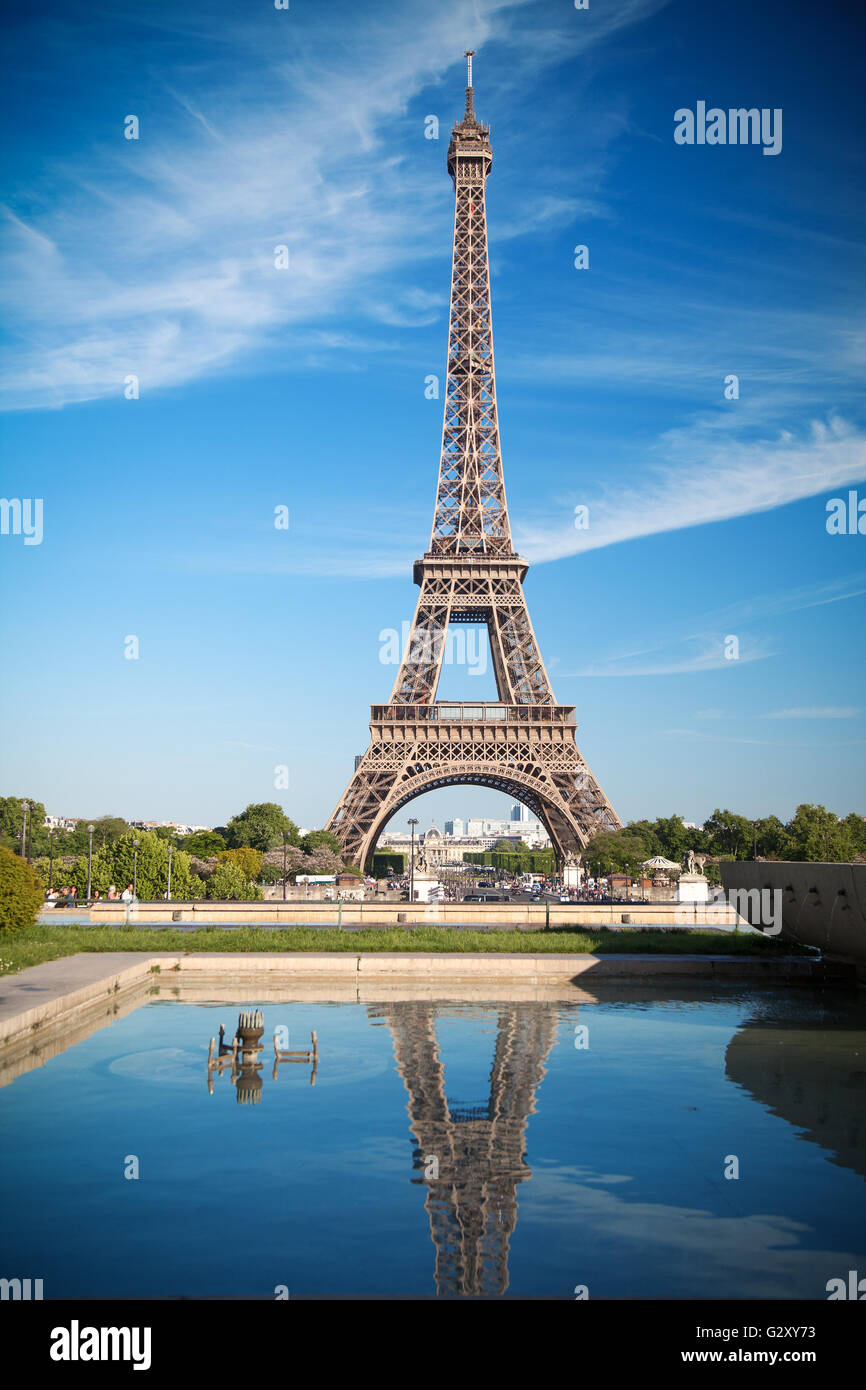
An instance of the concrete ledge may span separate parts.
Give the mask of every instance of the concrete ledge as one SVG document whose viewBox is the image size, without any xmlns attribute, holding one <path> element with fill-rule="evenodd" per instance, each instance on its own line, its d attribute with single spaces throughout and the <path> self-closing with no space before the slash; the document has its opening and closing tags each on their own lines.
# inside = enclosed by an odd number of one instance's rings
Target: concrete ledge
<svg viewBox="0 0 866 1390">
<path fill-rule="evenodd" d="M 559 927 L 601 927 L 621 924 L 624 913 L 633 920 L 627 925 L 732 928 L 740 922 L 735 911 L 725 904 L 629 903 L 589 904 L 480 903 L 412 904 L 378 900 L 336 903 L 268 901 L 258 902 L 140 902 L 130 912 L 123 903 L 100 903 L 89 909 L 43 908 L 41 922 L 110 926 L 245 926 L 266 925 L 327 927 L 371 925 L 381 927 L 426 926 L 536 930 L 548 925 Z"/>
<path fill-rule="evenodd" d="M 177 956 L 154 957 L 143 953 L 136 957 L 133 953 L 94 953 L 75 955 L 29 968 L 18 973 L 0 978 L 0 1048 L 23 1037 L 31 1037 L 41 1028 L 100 1000 L 113 999 L 127 990 L 140 986 L 151 974 L 155 963 L 162 969 L 171 969 L 177 962 Z"/>
<path fill-rule="evenodd" d="M 33 1038 L 41 1028 L 73 1016 L 88 1006 L 117 999 L 124 992 L 146 984 L 164 983 L 167 974 L 176 980 L 205 976 L 231 984 L 241 1000 L 254 976 L 278 980 L 286 986 L 305 981 L 359 988 L 361 980 L 440 980 L 443 990 L 467 980 L 478 988 L 486 981 L 512 982 L 529 987 L 542 983 L 590 983 L 598 979 L 722 979 L 807 981 L 824 979 L 822 962 L 804 957 L 764 959 L 744 956 L 582 955 L 471 953 L 320 953 L 192 953 L 187 955 L 138 953 L 84 953 L 30 968 L 0 980 L 0 1048 Z"/>
<path fill-rule="evenodd" d="M 210 953 L 196 952 L 173 958 L 178 963 L 172 968 L 184 975 L 195 973 L 242 976 L 257 974 L 279 974 L 288 977 L 316 975 L 324 977 L 356 978 L 360 958 L 352 952 L 278 952 Z M 160 957 L 154 956 L 153 961 L 159 961 Z"/>
</svg>

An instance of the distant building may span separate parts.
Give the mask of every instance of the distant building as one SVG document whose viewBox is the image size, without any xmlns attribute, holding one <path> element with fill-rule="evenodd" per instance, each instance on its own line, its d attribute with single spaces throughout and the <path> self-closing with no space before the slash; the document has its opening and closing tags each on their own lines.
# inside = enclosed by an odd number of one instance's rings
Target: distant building
<svg viewBox="0 0 866 1390">
<path fill-rule="evenodd" d="M 129 822 L 131 828 L 146 831 L 154 831 L 158 829 L 168 829 L 177 836 L 183 836 L 194 833 L 211 831 L 212 827 L 208 825 L 191 825 L 167 821 L 161 822 L 138 820 Z"/>
<path fill-rule="evenodd" d="M 425 832 L 416 834 L 414 841 L 416 855 L 424 854 L 428 866 L 439 864 L 462 862 L 465 852 L 490 850 L 500 839 L 516 844 L 521 841 L 532 849 L 544 849 L 550 847 L 550 839 L 542 823 L 527 816 L 518 821 L 486 818 L 471 818 L 468 822 L 456 817 L 444 822 L 444 835 L 434 824 Z M 379 848 L 411 854 L 412 838 L 408 831 L 386 831 L 379 838 Z"/>
<path fill-rule="evenodd" d="M 510 816 L 511 822 L 528 822 L 530 818 L 528 808 L 520 803 L 514 803 L 511 808 Z"/>
<path fill-rule="evenodd" d="M 475 817 L 468 820 L 467 835 L 472 838 L 491 836 L 500 837 L 512 833 L 512 823 L 508 820 Z"/>
</svg>

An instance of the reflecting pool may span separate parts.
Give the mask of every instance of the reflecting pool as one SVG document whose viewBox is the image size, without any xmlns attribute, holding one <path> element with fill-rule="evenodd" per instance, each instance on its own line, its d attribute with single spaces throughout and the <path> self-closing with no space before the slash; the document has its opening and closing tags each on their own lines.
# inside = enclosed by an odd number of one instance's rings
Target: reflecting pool
<svg viewBox="0 0 866 1390">
<path fill-rule="evenodd" d="M 828 1280 L 866 1269 L 866 1007 L 846 991 L 704 987 L 622 988 L 613 983 L 535 1003 L 491 988 L 489 1001 L 390 996 L 362 1003 L 273 998 L 273 990 L 229 1003 L 152 999 L 18 1074 L 0 1089 L 0 1178 L 7 1196 L 0 1275 L 43 1279 L 45 1297 L 155 1297 L 454 1296 L 824 1299 Z M 264 1014 L 262 1068 L 208 1067 L 208 1046 L 223 1021 L 229 1042 L 242 1009 Z M 284 1049 L 306 1050 L 315 1031 L 318 1056 L 274 1063 L 273 1031 Z"/>
</svg>

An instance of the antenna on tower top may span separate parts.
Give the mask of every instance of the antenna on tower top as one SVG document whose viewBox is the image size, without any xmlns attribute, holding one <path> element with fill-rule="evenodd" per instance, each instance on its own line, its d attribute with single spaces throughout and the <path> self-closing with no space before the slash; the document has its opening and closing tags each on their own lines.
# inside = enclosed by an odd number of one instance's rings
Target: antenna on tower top
<svg viewBox="0 0 866 1390">
<path fill-rule="evenodd" d="M 472 65 L 472 60 L 475 54 L 475 50 L 466 50 L 465 55 L 467 59 L 467 78 L 466 101 L 466 109 L 465 118 L 474 120 L 475 116 L 473 104 Z"/>
</svg>

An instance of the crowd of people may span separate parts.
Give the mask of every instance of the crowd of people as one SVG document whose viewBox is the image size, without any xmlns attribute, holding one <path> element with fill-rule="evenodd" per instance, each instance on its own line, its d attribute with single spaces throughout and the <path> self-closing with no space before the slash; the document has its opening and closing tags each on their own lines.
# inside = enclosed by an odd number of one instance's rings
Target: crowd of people
<svg viewBox="0 0 866 1390">
<path fill-rule="evenodd" d="M 102 901 L 121 902 L 128 903 L 134 900 L 133 884 L 129 883 L 123 891 L 119 892 L 115 885 L 111 885 L 104 897 L 99 890 L 94 890 L 89 900 L 85 899 L 83 905 L 91 906 Z M 46 892 L 45 899 L 47 903 L 52 903 L 56 906 L 73 907 L 78 905 L 76 885 L 68 885 L 57 889 L 51 888 Z"/>
</svg>

